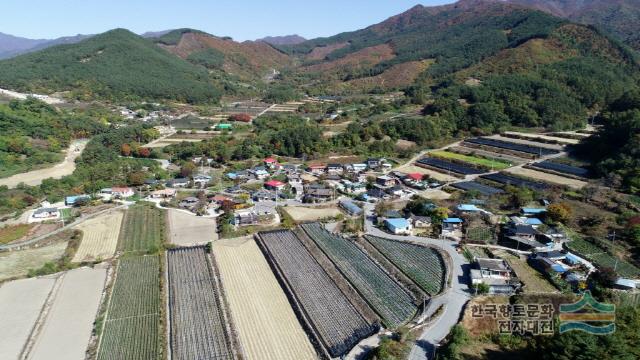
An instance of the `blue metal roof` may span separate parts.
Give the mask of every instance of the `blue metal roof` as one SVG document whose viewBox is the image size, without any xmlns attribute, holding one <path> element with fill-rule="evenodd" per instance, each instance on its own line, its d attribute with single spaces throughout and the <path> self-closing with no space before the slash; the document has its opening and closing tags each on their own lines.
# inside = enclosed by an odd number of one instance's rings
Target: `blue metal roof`
<svg viewBox="0 0 640 360">
<path fill-rule="evenodd" d="M 340 205 L 346 209 L 348 211 L 353 214 L 358 214 L 362 213 L 362 209 L 354 203 L 348 200 L 342 200 L 341 202 L 340 200 Z"/>
<path fill-rule="evenodd" d="M 563 265 L 559 264 L 555 264 L 550 267 L 555 271 L 559 273 L 563 273 L 567 271 L 567 270 Z"/>
<path fill-rule="evenodd" d="M 529 214 L 540 214 L 546 212 L 546 209 L 544 208 L 523 208 L 520 210 L 524 213 Z"/>
<path fill-rule="evenodd" d="M 444 223 L 462 223 L 463 221 L 462 219 L 458 218 L 448 218 L 443 220 Z"/>
<path fill-rule="evenodd" d="M 543 223 L 540 219 L 536 218 L 528 218 L 525 222 L 526 224 L 531 225 L 542 225 Z"/>
<path fill-rule="evenodd" d="M 457 206 L 457 209 L 460 211 L 479 211 L 482 209 L 479 209 L 476 205 L 470 204 L 461 204 Z"/>
<path fill-rule="evenodd" d="M 577 264 L 581 262 L 579 258 L 572 254 L 571 253 L 567 253 L 565 259 L 572 264 Z"/>
<path fill-rule="evenodd" d="M 394 228 L 405 228 L 409 227 L 409 223 L 407 219 L 401 218 L 394 218 L 392 219 L 387 219 L 386 218 L 385 223 Z"/>
<path fill-rule="evenodd" d="M 635 288 L 637 285 L 635 281 L 630 279 L 620 278 L 618 278 L 615 283 L 616 285 L 631 288 Z"/>
</svg>

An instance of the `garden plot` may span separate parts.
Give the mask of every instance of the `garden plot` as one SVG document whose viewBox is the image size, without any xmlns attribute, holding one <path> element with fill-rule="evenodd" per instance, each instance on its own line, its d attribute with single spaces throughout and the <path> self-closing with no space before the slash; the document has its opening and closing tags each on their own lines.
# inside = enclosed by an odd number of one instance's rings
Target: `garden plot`
<svg viewBox="0 0 640 360">
<path fill-rule="evenodd" d="M 8 279 L 27 275 L 29 270 L 42 267 L 45 263 L 56 260 L 62 257 L 67 247 L 67 242 L 59 242 L 54 244 L 38 248 L 6 252 L 0 253 L 0 281 Z"/>
<path fill-rule="evenodd" d="M 116 249 L 118 242 L 118 238 L 123 217 L 122 211 L 113 211 L 108 213 L 86 221 L 74 228 L 83 231 L 82 240 L 72 262 L 93 261 L 100 259 L 106 259 L 112 257 Z"/>
<path fill-rule="evenodd" d="M 493 250 L 493 253 L 497 256 L 507 261 L 514 271 L 516 275 L 523 283 L 525 285 L 523 289 L 524 293 L 558 293 L 559 291 L 540 273 L 527 264 L 526 260 L 521 259 L 519 256 L 515 256 L 503 250 Z"/>
<path fill-rule="evenodd" d="M 168 214 L 169 240 L 174 245 L 186 246 L 204 244 L 217 239 L 216 222 L 215 218 L 208 218 L 200 217 L 175 209 L 169 209 Z"/>
<path fill-rule="evenodd" d="M 28 279 L 9 282 L 0 287 L 0 331 L 0 359 L 18 359 L 21 352 L 24 347 L 46 301 L 56 281 L 52 276 L 48 278 Z"/>
<path fill-rule="evenodd" d="M 418 173 L 423 175 L 427 175 L 429 178 L 434 179 L 438 181 L 445 182 L 449 182 L 458 180 L 458 178 L 439 172 L 410 164 L 406 164 L 396 169 L 397 171 L 409 174 L 412 173 Z"/>
<path fill-rule="evenodd" d="M 336 207 L 319 208 L 317 207 L 296 207 L 288 206 L 283 208 L 292 218 L 295 222 L 311 221 L 315 221 L 323 219 L 332 218 L 337 216 L 341 214 L 340 210 Z"/>
<path fill-rule="evenodd" d="M 27 358 L 37 360 L 84 360 L 86 349 L 92 333 L 93 325 L 98 309 L 105 283 L 106 275 L 106 268 L 78 268 L 68 272 L 60 279 L 61 283 L 50 308 L 44 319 L 44 323 L 36 335 L 35 342 Z"/>
<path fill-rule="evenodd" d="M 195 247 L 169 250 L 167 254 L 168 300 L 170 324 L 169 329 L 169 339 L 171 358 L 177 360 L 206 359 L 224 360 L 233 358 L 231 331 L 227 321 L 221 292 L 208 255 L 205 247 Z"/>
<path fill-rule="evenodd" d="M 499 152 L 493 152 L 476 148 L 472 148 L 463 146 L 455 146 L 447 149 L 447 150 L 461 154 L 479 156 L 497 159 L 512 163 L 515 165 L 522 164 L 528 161 L 527 159 L 507 154 L 497 153 Z"/>
<path fill-rule="evenodd" d="M 138 203 L 132 206 L 126 211 L 119 237 L 117 250 L 127 252 L 152 252 L 157 251 L 162 244 L 164 236 L 164 212 L 149 204 Z"/>
<path fill-rule="evenodd" d="M 223 240 L 213 243 L 213 252 L 220 269 L 221 276 L 229 304 L 230 310 L 246 359 L 284 360 L 311 359 L 317 358 L 313 348 L 296 317 L 285 295 L 255 242 L 250 237 L 237 240 Z"/>
<path fill-rule="evenodd" d="M 137 359 L 157 359 L 159 354 L 158 340 L 159 328 L 159 286 L 159 262 L 157 256 L 137 256 L 124 258 L 119 261 L 116 279 L 110 299 L 98 354 L 98 360 Z"/>
<path fill-rule="evenodd" d="M 505 172 L 516 175 L 521 176 L 557 185 L 562 185 L 570 187 L 574 189 L 580 189 L 587 185 L 587 182 L 571 178 L 564 177 L 562 176 L 534 170 L 526 168 L 512 168 L 505 170 Z"/>
</svg>

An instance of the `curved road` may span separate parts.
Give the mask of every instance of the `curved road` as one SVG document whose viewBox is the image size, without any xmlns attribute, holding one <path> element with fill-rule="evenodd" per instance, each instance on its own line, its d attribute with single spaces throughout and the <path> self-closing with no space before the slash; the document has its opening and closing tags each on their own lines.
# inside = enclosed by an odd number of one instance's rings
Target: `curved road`
<svg viewBox="0 0 640 360">
<path fill-rule="evenodd" d="M 457 324 L 467 302 L 471 296 L 468 286 L 469 271 L 470 265 L 462 255 L 454 248 L 455 243 L 449 240 L 441 240 L 423 237 L 391 235 L 373 226 L 372 222 L 374 209 L 374 204 L 368 203 L 365 206 L 365 230 L 367 234 L 404 241 L 408 240 L 440 248 L 449 255 L 452 265 L 452 273 L 450 287 L 440 295 L 432 299 L 425 312 L 425 316 L 431 316 L 442 304 L 444 311 L 435 321 L 423 330 L 409 356 L 411 360 L 433 359 L 434 351 L 437 346 L 448 334 L 453 326 Z"/>
</svg>

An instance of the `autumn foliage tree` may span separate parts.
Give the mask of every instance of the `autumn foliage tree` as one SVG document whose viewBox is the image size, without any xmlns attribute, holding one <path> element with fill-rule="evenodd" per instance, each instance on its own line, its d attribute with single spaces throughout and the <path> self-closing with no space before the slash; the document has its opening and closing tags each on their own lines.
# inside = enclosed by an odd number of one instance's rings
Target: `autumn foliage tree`
<svg viewBox="0 0 640 360">
<path fill-rule="evenodd" d="M 233 114 L 227 118 L 231 121 L 246 122 L 251 122 L 252 119 L 250 115 L 245 113 L 240 113 L 238 114 Z"/>
<path fill-rule="evenodd" d="M 572 211 L 571 207 L 565 203 L 555 203 L 548 206 L 546 214 L 547 217 L 554 222 L 567 223 L 571 217 Z"/>
<path fill-rule="evenodd" d="M 121 155 L 123 156 L 127 156 L 127 157 L 131 155 L 131 149 L 130 145 L 125 143 L 121 145 Z"/>
</svg>

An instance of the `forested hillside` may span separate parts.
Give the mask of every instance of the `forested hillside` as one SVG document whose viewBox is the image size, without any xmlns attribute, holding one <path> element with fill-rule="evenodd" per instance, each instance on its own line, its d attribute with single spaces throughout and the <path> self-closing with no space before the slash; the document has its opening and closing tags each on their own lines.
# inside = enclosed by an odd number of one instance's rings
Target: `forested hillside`
<svg viewBox="0 0 640 360">
<path fill-rule="evenodd" d="M 186 102 L 214 102 L 218 100 L 222 91 L 211 83 L 206 69 L 191 64 L 159 48 L 150 40 L 145 39 L 126 30 L 117 29 L 96 36 L 76 44 L 55 46 L 41 51 L 20 56 L 0 62 L 0 86 L 27 92 L 49 93 L 67 90 L 72 98 L 83 99 L 102 98 L 114 100 L 145 99 L 171 99 Z"/>
<path fill-rule="evenodd" d="M 41 165 L 45 165 L 61 161 L 63 157 L 62 150 L 66 149 L 72 139 L 89 137 L 104 130 L 104 125 L 88 117 L 62 113 L 38 100 L 30 99 L 22 102 L 14 101 L 7 105 L 0 105 L 0 178 L 32 169 Z"/>
</svg>

